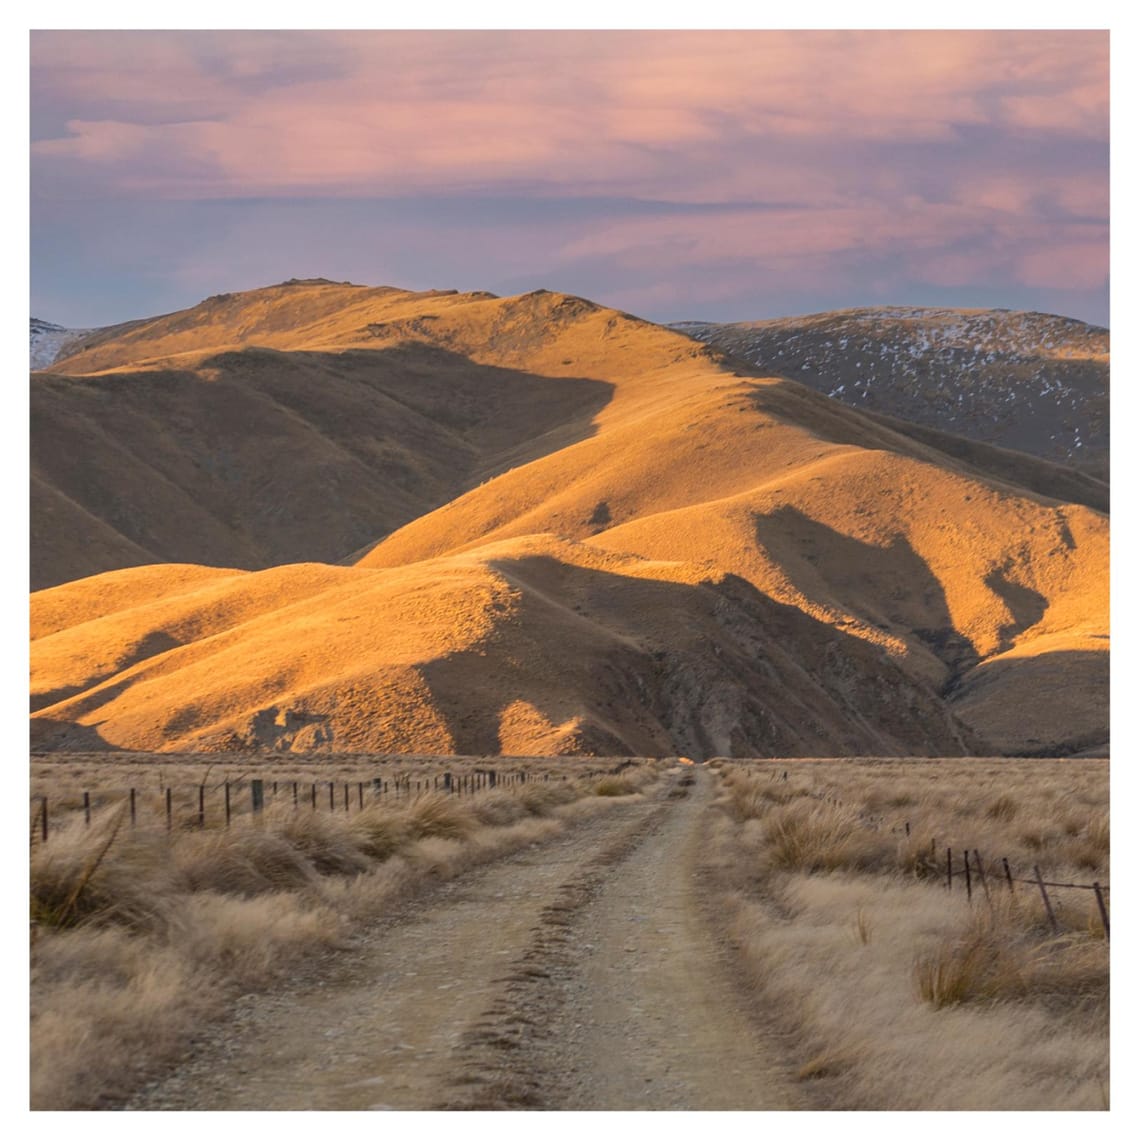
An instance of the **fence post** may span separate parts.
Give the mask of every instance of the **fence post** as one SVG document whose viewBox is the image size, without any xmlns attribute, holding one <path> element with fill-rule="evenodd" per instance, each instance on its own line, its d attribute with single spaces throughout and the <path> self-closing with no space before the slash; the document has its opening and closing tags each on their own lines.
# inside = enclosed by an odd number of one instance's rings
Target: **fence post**
<svg viewBox="0 0 1140 1141">
<path fill-rule="evenodd" d="M 1094 881 L 1093 887 L 1103 926 L 1106 941 L 1109 941 L 1109 920 L 1101 886 L 1098 881 Z"/>
<path fill-rule="evenodd" d="M 965 879 L 968 901 L 972 902 L 972 891 L 971 876 L 969 862 L 969 853 L 967 849 L 964 853 L 964 867 Z"/>
<path fill-rule="evenodd" d="M 292 795 L 294 810 L 298 807 L 298 781 L 292 781 Z"/>
<path fill-rule="evenodd" d="M 990 899 L 983 864 L 978 850 L 974 848 L 974 858 L 980 882 L 987 901 Z"/>
<path fill-rule="evenodd" d="M 443 777 L 443 783 L 445 792 L 450 793 L 453 791 L 452 784 L 452 776 L 450 772 L 446 772 Z"/>
<path fill-rule="evenodd" d="M 1014 884 L 1008 860 L 1008 858 L 1004 857 L 1002 859 L 1003 868 L 1009 891 L 1012 893 L 1014 890 Z"/>
<path fill-rule="evenodd" d="M 1038 865 L 1034 865 L 1034 872 L 1036 879 L 1052 929 L 1055 934 L 1059 932 L 1059 927 L 1050 902 Z"/>
<path fill-rule="evenodd" d="M 953 876 L 952 867 L 952 853 L 951 848 L 948 847 L 946 851 L 947 886 L 948 891 L 952 891 L 952 880 Z"/>
<path fill-rule="evenodd" d="M 345 781 L 344 788 L 344 809 L 347 815 L 349 811 L 349 783 Z"/>
<path fill-rule="evenodd" d="M 361 811 L 364 807 L 364 785 L 362 781 L 358 783 L 358 806 Z"/>
<path fill-rule="evenodd" d="M 230 784 L 227 777 L 224 783 L 225 826 L 229 829 L 231 822 L 231 801 Z"/>
<path fill-rule="evenodd" d="M 168 833 L 172 830 L 172 789 L 168 786 L 165 791 L 166 811 L 166 824 Z"/>
<path fill-rule="evenodd" d="M 198 790 L 198 824 L 199 828 L 205 829 L 205 784 L 200 784 Z"/>
<path fill-rule="evenodd" d="M 132 786 L 129 791 L 129 809 L 131 826 L 133 829 L 136 825 L 137 812 L 136 814 L 136 790 Z M 45 821 L 45 830 L 46 828 L 46 819 Z M 46 839 L 46 830 L 45 837 Z"/>
<path fill-rule="evenodd" d="M 85 824 L 90 827 L 91 819 L 90 793 L 86 790 L 83 795 L 84 797 L 84 804 Z"/>
<path fill-rule="evenodd" d="M 492 789 L 496 788 L 497 782 L 497 774 L 495 770 L 491 770 L 489 776 L 489 784 Z"/>
<path fill-rule="evenodd" d="M 250 784 L 251 794 L 251 810 L 256 816 L 262 812 L 264 805 L 264 787 L 262 779 L 253 779 Z"/>
<path fill-rule="evenodd" d="M 41 799 L 42 800 L 41 823 L 41 839 L 43 843 L 47 842 L 49 832 L 48 817 L 48 799 L 45 794 Z"/>
<path fill-rule="evenodd" d="M 335 811 L 335 782 L 329 780 L 328 784 L 329 800 L 329 808 L 330 812 Z"/>
<path fill-rule="evenodd" d="M 311 806 L 313 811 L 316 811 L 317 807 L 317 785 L 314 781 L 311 786 Z"/>
</svg>

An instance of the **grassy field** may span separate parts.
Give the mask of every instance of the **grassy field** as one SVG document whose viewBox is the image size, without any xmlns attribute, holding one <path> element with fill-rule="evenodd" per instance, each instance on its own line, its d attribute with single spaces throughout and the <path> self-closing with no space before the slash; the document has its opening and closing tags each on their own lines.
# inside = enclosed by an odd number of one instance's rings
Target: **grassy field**
<svg viewBox="0 0 1140 1141">
<path fill-rule="evenodd" d="M 1108 763 L 1102 760 L 1003 760 L 714 762 L 722 777 L 711 851 L 721 892 L 719 913 L 757 999 L 787 1037 L 800 1074 L 819 1104 L 835 1109 L 1104 1109 L 1108 1107 L 1108 944 L 1093 891 L 1048 888 L 1058 930 L 1053 928 L 1036 885 L 1005 880 L 1003 856 L 1015 879 L 1032 879 L 1035 864 L 1049 882 L 1109 884 Z M 972 900 L 968 900 L 961 861 L 978 850 L 986 882 L 972 869 Z M 946 848 L 954 853 L 953 889 L 946 886 Z"/>
<path fill-rule="evenodd" d="M 33 818 L 31 868 L 32 970 L 32 1107 L 87 1108 L 111 1105 L 180 1053 L 203 1024 L 222 1015 L 234 996 L 267 987 L 304 959 L 336 950 L 346 936 L 429 883 L 558 833 L 577 816 L 604 809 L 612 797 L 634 794 L 667 767 L 664 762 L 639 762 L 620 768 L 620 760 L 569 762 L 407 758 L 388 763 L 341 757 L 325 763 L 268 757 L 222 758 L 164 757 L 134 761 L 96 757 L 35 759 L 31 790 L 54 805 L 49 840 L 42 844 Z M 278 781 L 278 797 L 254 818 L 244 795 L 228 829 L 218 803 L 219 782 L 242 777 Z M 499 787 L 452 795 L 435 791 L 436 778 L 449 771 L 455 781 L 494 769 Z M 292 779 L 322 787 L 318 808 L 292 804 Z M 389 793 L 357 802 L 357 784 L 379 778 L 389 782 Z M 205 827 L 198 826 L 196 788 L 208 786 L 212 799 Z M 168 787 L 180 792 L 172 829 L 167 832 L 164 791 Z M 136 827 L 131 827 L 125 790 L 138 787 Z M 330 780 L 338 793 L 334 812 L 322 797 Z M 82 809 L 84 791 L 91 792 L 91 823 Z M 351 792 L 348 812 L 339 793 L 347 781 Z"/>
</svg>

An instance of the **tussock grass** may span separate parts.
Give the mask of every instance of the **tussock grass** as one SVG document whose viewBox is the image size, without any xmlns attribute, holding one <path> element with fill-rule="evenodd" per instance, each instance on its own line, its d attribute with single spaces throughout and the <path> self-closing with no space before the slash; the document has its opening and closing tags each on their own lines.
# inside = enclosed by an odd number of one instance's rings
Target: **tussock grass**
<svg viewBox="0 0 1140 1141">
<path fill-rule="evenodd" d="M 361 812 L 328 812 L 284 797 L 258 817 L 236 817 L 232 828 L 197 827 L 196 813 L 186 814 L 187 827 L 128 828 L 121 802 L 97 808 L 88 828 L 81 813 L 54 823 L 48 844 L 34 843 L 31 862 L 32 970 L 32 1104 L 34 1108 L 91 1108 L 112 1104 L 182 1049 L 204 1020 L 219 1017 L 236 994 L 266 986 L 304 958 L 337 948 L 354 925 L 369 921 L 422 886 L 556 833 L 587 804 L 606 810 L 593 794 L 601 765 L 570 781 L 530 781 L 464 798 L 429 791 L 374 800 Z M 632 790 L 656 778 L 663 766 L 646 764 L 624 776 Z M 435 783 L 421 775 L 423 789 Z"/>
<path fill-rule="evenodd" d="M 1062 934 L 1053 934 L 1035 885 L 1006 886 L 999 858 L 1008 856 L 1015 876 L 1029 878 L 1036 863 L 1047 879 L 1070 882 L 1108 881 L 1107 767 L 1103 762 L 873 761 L 725 763 L 708 859 L 719 891 L 715 910 L 737 950 L 737 963 L 787 1045 L 815 1105 L 831 1109 L 1105 1109 L 1108 1104 L 1108 950 L 1092 891 L 1049 890 Z M 988 893 L 975 877 L 972 904 L 959 877 L 949 893 L 945 887 L 945 850 L 949 846 L 959 869 L 962 851 L 979 849 L 986 864 Z M 762 795 L 763 788 L 801 790 L 780 806 Z"/>
<path fill-rule="evenodd" d="M 765 821 L 765 834 L 768 858 L 773 866 L 785 870 L 820 871 L 873 865 L 881 856 L 880 848 L 861 826 L 858 817 L 849 809 L 829 804 L 808 802 L 801 800 L 770 812 Z"/>
</svg>

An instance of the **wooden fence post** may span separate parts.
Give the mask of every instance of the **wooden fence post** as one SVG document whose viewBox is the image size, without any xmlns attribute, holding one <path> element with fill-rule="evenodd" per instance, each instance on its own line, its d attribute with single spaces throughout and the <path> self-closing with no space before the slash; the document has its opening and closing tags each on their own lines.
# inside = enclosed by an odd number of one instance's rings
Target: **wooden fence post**
<svg viewBox="0 0 1140 1141">
<path fill-rule="evenodd" d="M 169 833 L 172 829 L 172 789 L 168 786 L 165 791 L 166 811 L 166 826 Z"/>
<path fill-rule="evenodd" d="M 132 786 L 129 791 L 129 810 L 131 826 L 133 829 L 136 825 L 137 814 L 136 811 L 136 790 Z"/>
<path fill-rule="evenodd" d="M 952 880 L 953 876 L 952 865 L 952 853 L 951 848 L 948 847 L 946 851 L 947 885 L 948 891 L 952 891 Z"/>
<path fill-rule="evenodd" d="M 967 849 L 964 853 L 964 869 L 965 879 L 968 901 L 972 901 L 972 891 L 971 876 L 969 862 L 969 853 Z"/>
<path fill-rule="evenodd" d="M 311 786 L 311 806 L 313 811 L 316 811 L 317 807 L 317 785 L 314 781 Z"/>
<path fill-rule="evenodd" d="M 983 865 L 978 849 L 974 849 L 974 854 L 975 864 L 977 869 L 980 883 L 988 902 L 990 898 Z"/>
<path fill-rule="evenodd" d="M 90 793 L 86 790 L 83 795 L 84 803 L 85 824 L 90 827 L 91 819 L 91 814 Z"/>
<path fill-rule="evenodd" d="M 329 780 L 328 784 L 329 802 L 329 808 L 330 812 L 335 811 L 335 782 Z"/>
<path fill-rule="evenodd" d="M 292 781 L 292 795 L 294 810 L 298 807 L 298 781 Z"/>
<path fill-rule="evenodd" d="M 1053 911 L 1040 870 L 1038 865 L 1034 865 L 1034 872 L 1044 904 L 1052 929 L 1055 934 L 1059 932 L 1059 926 Z"/>
<path fill-rule="evenodd" d="M 361 811 L 364 807 L 364 785 L 362 781 L 358 783 L 358 806 Z"/>
<path fill-rule="evenodd" d="M 450 772 L 446 772 L 443 777 L 444 791 L 450 794 L 453 790 L 452 781 L 452 776 Z"/>
<path fill-rule="evenodd" d="M 1106 941 L 1109 941 L 1109 921 L 1106 907 L 1103 896 L 1103 891 L 1099 882 L 1094 881 L 1093 887 L 1103 926 Z"/>
<path fill-rule="evenodd" d="M 204 829 L 205 825 L 205 784 L 200 784 L 198 788 L 198 827 Z"/>
<path fill-rule="evenodd" d="M 262 811 L 264 807 L 264 785 L 262 779 L 253 779 L 250 784 L 251 794 L 251 810 L 254 815 L 259 815 Z"/>
<path fill-rule="evenodd" d="M 41 811 L 41 839 L 43 843 L 47 842 L 49 833 L 48 814 L 48 799 L 45 794 L 41 799 L 42 800 Z"/>
<path fill-rule="evenodd" d="M 349 811 L 349 783 L 345 781 L 344 788 L 344 809 L 347 815 Z"/>
<path fill-rule="evenodd" d="M 230 784 L 227 778 L 224 782 L 224 793 L 225 825 L 229 829 L 231 822 L 231 799 Z"/>
</svg>

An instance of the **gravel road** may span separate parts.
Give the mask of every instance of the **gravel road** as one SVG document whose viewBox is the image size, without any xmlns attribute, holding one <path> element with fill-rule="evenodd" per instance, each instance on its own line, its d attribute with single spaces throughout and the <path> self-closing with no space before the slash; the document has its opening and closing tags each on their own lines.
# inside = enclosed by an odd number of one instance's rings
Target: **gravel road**
<svg viewBox="0 0 1140 1141">
<path fill-rule="evenodd" d="M 239 1001 L 232 1020 L 213 1028 L 180 1067 L 136 1096 L 126 1108 L 141 1110 L 400 1110 L 445 1108 L 500 1109 L 792 1109 L 801 1104 L 774 1042 L 763 1031 L 728 969 L 707 917 L 700 885 L 701 837 L 716 777 L 701 769 L 677 769 L 646 797 L 618 803 L 559 836 L 439 886 L 364 935 L 350 951 L 331 955 L 285 989 Z"/>
</svg>

